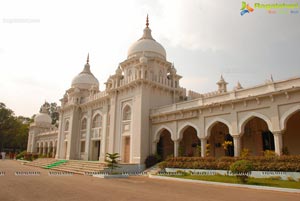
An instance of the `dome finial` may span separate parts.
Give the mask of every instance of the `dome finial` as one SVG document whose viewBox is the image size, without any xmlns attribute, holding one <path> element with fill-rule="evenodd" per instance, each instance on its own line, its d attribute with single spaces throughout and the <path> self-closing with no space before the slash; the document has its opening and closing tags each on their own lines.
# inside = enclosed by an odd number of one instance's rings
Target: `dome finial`
<svg viewBox="0 0 300 201">
<path fill-rule="evenodd" d="M 149 27 L 149 20 L 148 15 L 147 13 L 146 22 L 146 27 Z"/>
<path fill-rule="evenodd" d="M 89 54 L 88 52 L 87 60 L 87 64 L 89 64 Z"/>
</svg>

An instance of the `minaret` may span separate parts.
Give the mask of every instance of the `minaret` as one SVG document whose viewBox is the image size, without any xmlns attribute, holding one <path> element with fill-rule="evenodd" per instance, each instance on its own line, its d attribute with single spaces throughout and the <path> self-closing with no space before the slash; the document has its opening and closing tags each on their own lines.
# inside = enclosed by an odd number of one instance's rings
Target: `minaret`
<svg viewBox="0 0 300 201">
<path fill-rule="evenodd" d="M 239 81 L 238 80 L 237 84 L 234 89 L 237 90 L 243 89 L 243 88 Z"/>
<path fill-rule="evenodd" d="M 146 22 L 146 26 L 148 29 L 149 25 L 149 20 L 148 15 L 147 13 Z"/>
<path fill-rule="evenodd" d="M 81 73 L 87 73 L 91 74 L 89 60 L 89 54 L 88 52 L 87 59 L 87 60 L 83 70 Z"/>
<path fill-rule="evenodd" d="M 220 79 L 217 83 L 218 87 L 218 91 L 219 93 L 223 93 L 227 92 L 227 84 L 228 84 L 224 79 L 222 75 L 221 75 Z"/>
<path fill-rule="evenodd" d="M 149 27 L 149 18 L 147 13 L 146 22 L 146 27 L 144 28 L 144 32 L 142 38 L 141 38 L 138 40 L 147 39 L 154 40 L 155 41 L 152 36 L 151 33 L 151 29 Z"/>
</svg>

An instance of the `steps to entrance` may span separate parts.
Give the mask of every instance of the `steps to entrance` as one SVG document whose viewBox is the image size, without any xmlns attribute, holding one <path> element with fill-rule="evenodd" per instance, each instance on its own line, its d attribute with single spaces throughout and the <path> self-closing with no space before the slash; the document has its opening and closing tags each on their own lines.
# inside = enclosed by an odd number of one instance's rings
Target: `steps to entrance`
<svg viewBox="0 0 300 201">
<path fill-rule="evenodd" d="M 106 165 L 104 163 L 100 163 L 97 161 L 91 161 L 71 160 L 60 160 L 44 158 L 42 159 L 38 159 L 34 161 L 26 163 L 26 165 L 37 167 L 44 168 L 57 171 L 69 172 L 77 174 L 81 174 L 83 175 L 85 174 L 90 175 L 97 172 L 103 171 Z"/>
<path fill-rule="evenodd" d="M 89 161 L 71 160 L 70 160 L 65 163 L 62 163 L 61 165 L 51 168 L 51 170 L 55 170 L 59 171 L 70 172 L 77 174 L 91 174 L 97 172 L 103 171 L 105 167 L 105 164 L 97 162 Z"/>
<path fill-rule="evenodd" d="M 42 168 L 46 166 L 50 165 L 56 162 L 57 162 L 57 160 L 52 158 L 41 158 L 37 159 L 31 162 L 26 163 L 25 165 L 37 167 L 41 167 Z"/>
<path fill-rule="evenodd" d="M 60 160 L 58 161 L 57 161 L 53 163 L 49 164 L 51 165 L 44 166 L 44 168 L 49 169 L 51 169 L 52 168 L 60 165 L 67 162 L 67 160 Z"/>
</svg>

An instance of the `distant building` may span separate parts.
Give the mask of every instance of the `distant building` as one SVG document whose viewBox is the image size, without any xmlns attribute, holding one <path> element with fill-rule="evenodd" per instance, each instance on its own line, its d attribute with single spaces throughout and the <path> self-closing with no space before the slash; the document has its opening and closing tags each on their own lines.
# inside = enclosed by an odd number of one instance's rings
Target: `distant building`
<svg viewBox="0 0 300 201">
<path fill-rule="evenodd" d="M 273 150 L 279 155 L 284 153 L 295 154 L 300 154 L 300 78 L 294 78 L 275 82 L 272 78 L 263 84 L 248 88 L 243 88 L 239 82 L 233 90 L 228 90 L 223 75 L 217 83 L 218 90 L 204 94 L 186 90 L 180 86 L 180 77 L 171 62 L 166 60 L 166 52 L 162 45 L 155 41 L 152 37 L 148 19 L 142 37 L 131 46 L 128 51 L 127 59 L 120 63 L 114 74 L 107 79 L 105 91 L 99 91 L 99 83 L 96 77 L 91 72 L 88 58 L 83 70 L 73 80 L 71 86 L 66 92 L 61 100 L 59 123 L 58 129 L 51 125 L 51 119 L 46 113 L 45 107 L 30 126 L 28 145 L 28 151 L 51 156 L 60 159 L 95 160 L 104 161 L 106 153 L 119 152 L 122 163 L 133 163 L 142 164 L 148 155 L 158 153 L 164 158 L 170 155 L 181 156 L 209 155 L 217 157 L 224 156 L 239 156 L 242 150 L 248 149 L 251 155 L 262 155 L 264 150 Z M 224 141 L 228 144 L 224 150 Z"/>
</svg>

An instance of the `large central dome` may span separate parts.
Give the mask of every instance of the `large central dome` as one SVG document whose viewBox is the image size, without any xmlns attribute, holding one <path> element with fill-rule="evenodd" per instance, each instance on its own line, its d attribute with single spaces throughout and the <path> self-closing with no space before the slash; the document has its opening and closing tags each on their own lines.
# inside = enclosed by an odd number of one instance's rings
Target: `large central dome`
<svg viewBox="0 0 300 201">
<path fill-rule="evenodd" d="M 143 38 L 141 38 L 133 44 L 131 46 L 128 51 L 128 59 L 135 57 L 138 57 L 144 54 L 144 53 L 148 56 L 156 56 L 166 59 L 166 52 L 163 46 L 154 40 L 151 34 L 151 29 L 147 26 L 149 26 L 148 19 L 148 15 L 147 17 L 146 28 L 144 29 L 144 33 L 142 37 Z"/>
</svg>

